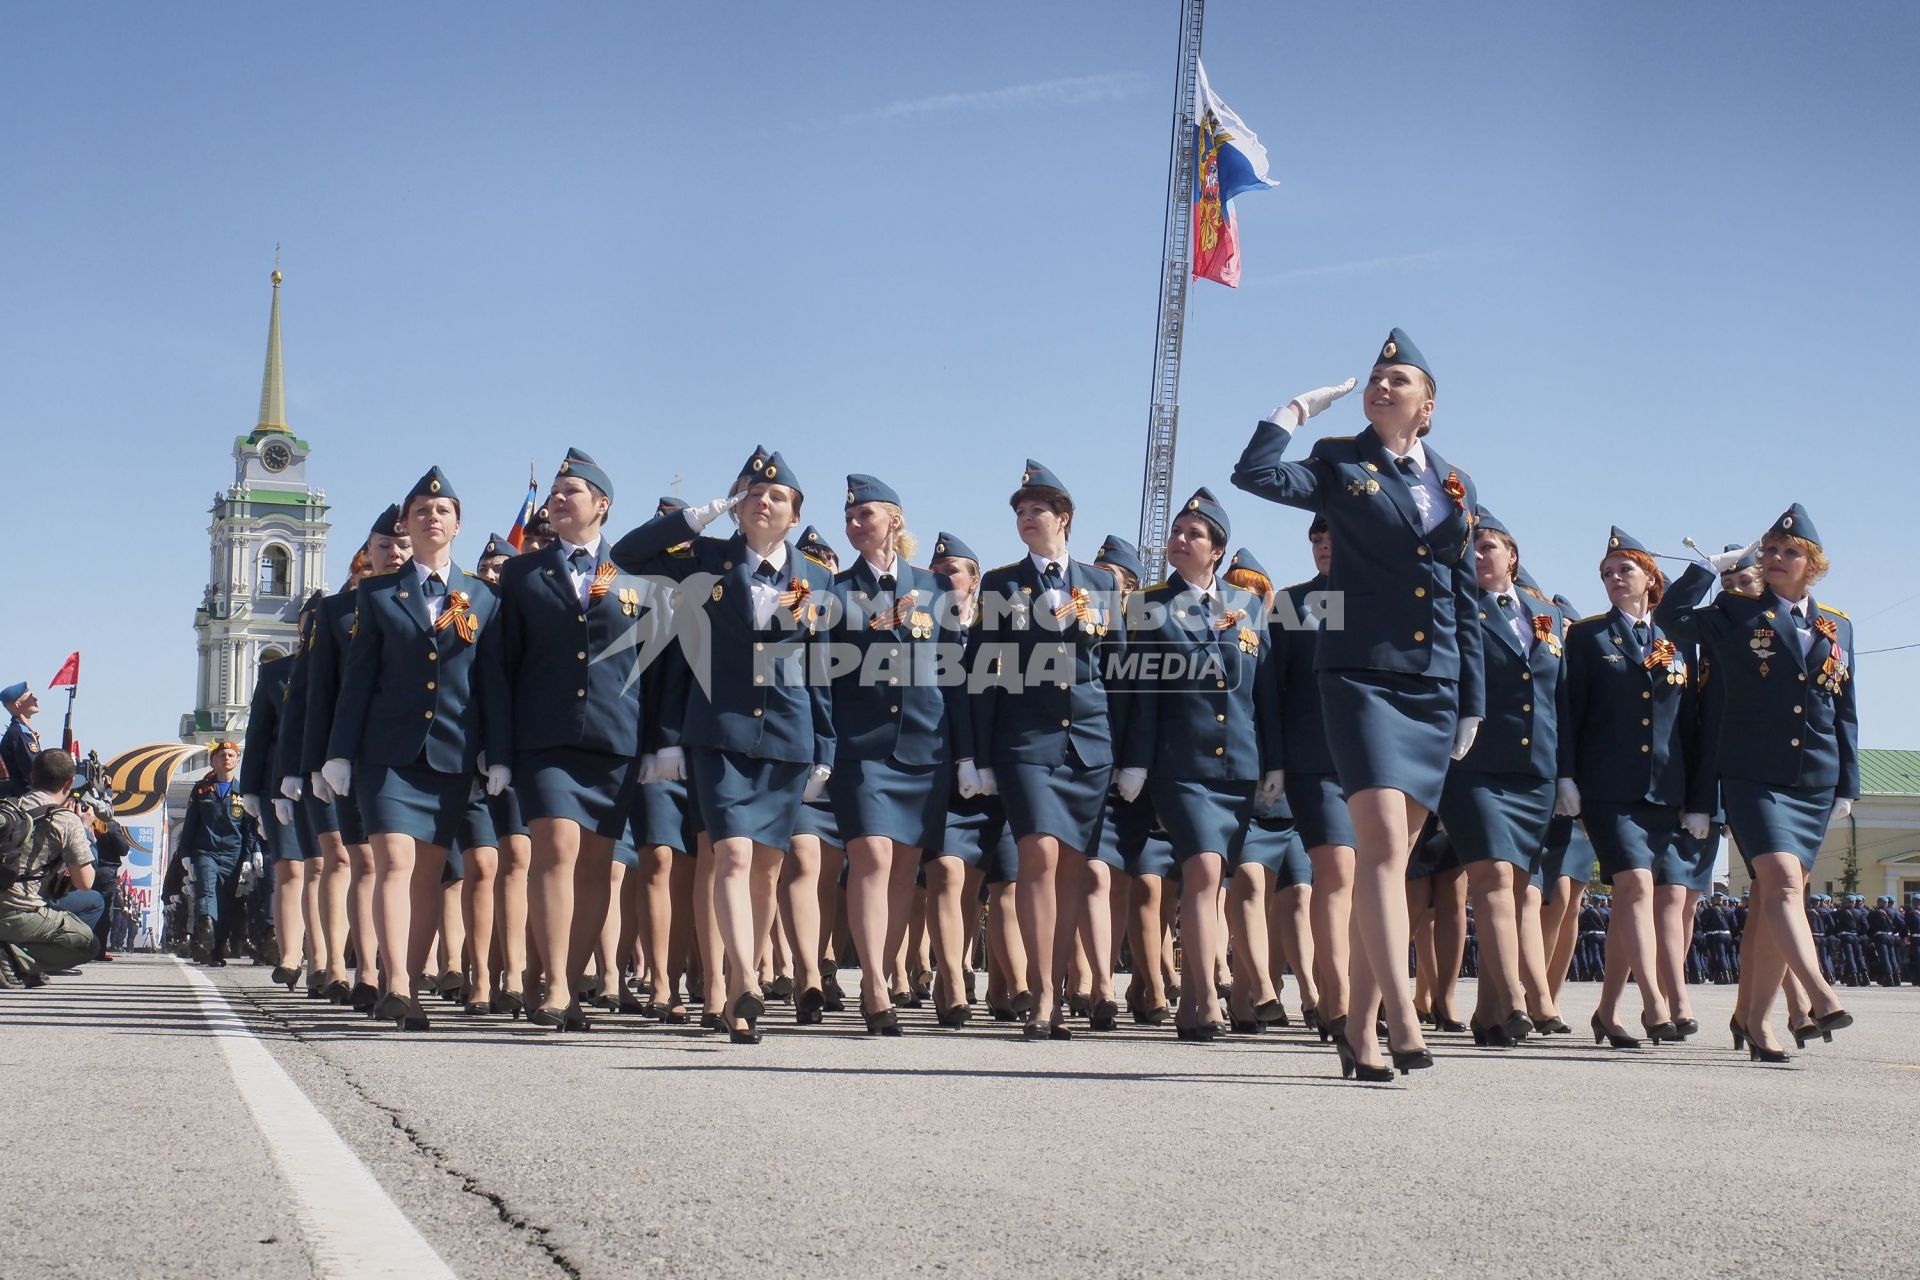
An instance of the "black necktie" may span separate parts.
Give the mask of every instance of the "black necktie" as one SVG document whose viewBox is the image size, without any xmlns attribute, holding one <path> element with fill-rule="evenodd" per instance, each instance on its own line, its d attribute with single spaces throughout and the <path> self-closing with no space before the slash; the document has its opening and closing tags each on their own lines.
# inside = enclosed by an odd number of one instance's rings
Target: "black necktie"
<svg viewBox="0 0 1920 1280">
<path fill-rule="evenodd" d="M 1051 590 L 1059 590 L 1064 589 L 1064 582 L 1058 562 L 1048 561 L 1041 576 L 1042 589 Z"/>
<path fill-rule="evenodd" d="M 1633 623 L 1632 632 L 1635 643 L 1643 649 L 1648 645 L 1650 636 L 1649 626 L 1645 621 Z"/>
<path fill-rule="evenodd" d="M 577 573 L 589 574 L 593 571 L 594 563 L 592 554 L 586 547 L 577 547 L 568 556 L 570 571 Z"/>
<path fill-rule="evenodd" d="M 753 576 L 759 580 L 774 585 L 778 585 L 781 575 L 779 568 L 769 560 L 763 560 L 759 567 L 755 569 Z"/>
<path fill-rule="evenodd" d="M 437 572 L 429 573 L 422 586 L 423 595 L 432 598 L 443 598 L 447 593 L 446 584 Z"/>
<path fill-rule="evenodd" d="M 1410 480 L 1415 478 L 1415 467 L 1413 459 L 1409 457 L 1397 457 L 1394 464 L 1400 472 Z"/>
<path fill-rule="evenodd" d="M 896 576 L 892 574 L 881 574 L 878 579 L 878 589 L 881 594 L 889 596 L 893 595 L 897 586 Z"/>
<path fill-rule="evenodd" d="M 1808 623 L 1802 609 L 1798 605 L 1791 608 L 1792 619 L 1796 629 L 1803 632 L 1808 630 Z"/>
<path fill-rule="evenodd" d="M 1513 613 L 1513 599 L 1511 595 L 1502 593 L 1497 596 L 1497 603 L 1503 611 L 1511 617 Z"/>
</svg>

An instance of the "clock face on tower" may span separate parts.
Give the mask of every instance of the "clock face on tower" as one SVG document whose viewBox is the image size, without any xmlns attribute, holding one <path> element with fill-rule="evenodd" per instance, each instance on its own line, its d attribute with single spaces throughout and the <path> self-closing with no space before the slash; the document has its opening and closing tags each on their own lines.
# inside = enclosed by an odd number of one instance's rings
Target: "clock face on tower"
<svg viewBox="0 0 1920 1280">
<path fill-rule="evenodd" d="M 290 465 L 293 459 L 292 450 L 284 443 L 276 441 L 268 444 L 263 450 L 261 456 L 263 464 L 270 472 L 281 472 Z"/>
</svg>

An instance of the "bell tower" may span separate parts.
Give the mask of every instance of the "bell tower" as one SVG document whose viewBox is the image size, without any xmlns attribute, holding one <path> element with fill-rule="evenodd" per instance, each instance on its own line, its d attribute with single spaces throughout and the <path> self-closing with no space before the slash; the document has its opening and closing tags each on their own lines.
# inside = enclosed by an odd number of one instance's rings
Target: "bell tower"
<svg viewBox="0 0 1920 1280">
<path fill-rule="evenodd" d="M 256 426 L 233 442 L 234 479 L 224 492 L 215 495 L 211 509 L 209 581 L 194 617 L 198 662 L 195 709 L 181 718 L 181 740 L 204 743 L 242 733 L 260 662 L 295 649 L 299 607 L 311 592 L 325 589 L 324 574 L 327 506 L 324 491 L 308 486 L 306 469 L 311 447 L 286 425 L 281 343 L 280 288 L 283 280 L 276 254 L 266 358 Z"/>
</svg>

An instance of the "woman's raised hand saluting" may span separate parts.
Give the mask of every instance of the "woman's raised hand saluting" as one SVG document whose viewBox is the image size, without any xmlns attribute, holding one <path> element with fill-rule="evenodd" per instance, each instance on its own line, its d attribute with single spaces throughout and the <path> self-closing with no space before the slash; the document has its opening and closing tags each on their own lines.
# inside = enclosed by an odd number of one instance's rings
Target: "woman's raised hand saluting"
<svg viewBox="0 0 1920 1280">
<path fill-rule="evenodd" d="M 1318 388 L 1300 394 L 1276 410 L 1270 420 L 1285 426 L 1287 421 L 1282 415 L 1292 414 L 1294 428 L 1304 425 L 1307 420 L 1323 411 L 1333 403 L 1353 391 L 1358 379 L 1350 378 L 1341 384 Z"/>
</svg>

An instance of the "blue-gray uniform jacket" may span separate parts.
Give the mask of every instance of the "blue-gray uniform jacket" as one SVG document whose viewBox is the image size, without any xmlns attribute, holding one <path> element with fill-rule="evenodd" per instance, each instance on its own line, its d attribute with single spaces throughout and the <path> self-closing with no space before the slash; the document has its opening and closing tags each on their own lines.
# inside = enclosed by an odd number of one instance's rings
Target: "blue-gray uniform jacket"
<svg viewBox="0 0 1920 1280">
<path fill-rule="evenodd" d="M 451 564 L 446 573 L 447 609 L 452 609 L 457 593 L 465 595 L 476 627 L 471 641 L 461 635 L 458 625 L 437 629 L 430 617 L 414 563 L 395 573 L 366 578 L 357 586 L 353 636 L 346 655 L 328 748 L 328 758 L 349 758 L 357 763 L 397 767 L 421 763 L 440 773 L 472 774 L 484 742 L 484 709 L 505 700 L 504 677 L 491 631 L 499 606 L 493 586 Z"/>
<path fill-rule="evenodd" d="M 834 677 L 833 704 L 837 756 L 863 760 L 891 760 L 906 766 L 927 766 L 949 761 L 952 708 L 967 697 L 964 680 L 937 683 L 936 657 L 945 649 L 956 673 L 962 641 L 945 606 L 951 580 L 896 558 L 893 595 L 884 594 L 872 568 L 863 557 L 833 578 L 833 589 L 843 605 L 831 631 L 831 641 L 846 648 L 843 664 L 856 652 L 861 660 Z"/>
<path fill-rule="evenodd" d="M 305 709 L 299 753 L 301 774 L 319 772 L 328 757 L 328 745 L 335 717 L 345 657 L 352 641 L 358 590 L 350 586 L 328 597 L 320 604 L 318 622 L 309 643 L 303 648 L 302 671 L 296 673 L 296 681 L 305 680 Z M 290 685 L 289 697 L 298 696 Z"/>
<path fill-rule="evenodd" d="M 1560 714 L 1565 704 L 1563 640 L 1567 621 L 1555 604 L 1515 587 L 1504 593 L 1480 591 L 1477 614 L 1482 631 L 1486 682 L 1486 714 L 1468 754 L 1451 767 L 1462 773 L 1505 774 L 1544 778 L 1557 778 Z M 1498 602 L 1505 593 L 1533 642 L 1526 654 Z"/>
<path fill-rule="evenodd" d="M 1290 587 L 1276 601 L 1276 608 L 1291 608 L 1292 619 L 1276 619 L 1269 629 L 1270 654 L 1268 662 L 1280 714 L 1278 739 L 1270 744 L 1266 768 L 1302 775 L 1333 775 L 1335 771 L 1328 745 L 1315 667 L 1321 627 L 1309 611 L 1309 603 L 1329 590 L 1327 576 L 1320 575 Z"/>
<path fill-rule="evenodd" d="M 688 692 L 681 742 L 685 746 L 712 748 L 766 760 L 832 766 L 835 748 L 830 682 L 807 679 L 807 668 L 826 671 L 827 631 L 819 624 L 831 611 L 832 576 L 787 543 L 785 571 L 776 586 L 784 593 L 805 587 L 809 597 L 790 608 L 776 607 L 767 630 L 755 627 L 747 543 L 741 533 L 725 539 L 694 535 L 684 511 L 674 511 L 654 518 L 622 537 L 612 550 L 612 563 L 629 573 L 662 572 L 685 584 L 696 576 L 707 595 L 695 600 L 685 585 L 681 607 L 702 609 L 710 635 L 711 668 L 706 688 L 695 678 Z M 669 547 L 691 541 L 690 557 L 662 557 Z"/>
<path fill-rule="evenodd" d="M 1724 821 L 1719 792 L 1718 738 L 1725 711 L 1725 682 L 1714 678 L 1711 650 L 1695 645 L 1692 652 L 1696 713 L 1694 742 L 1691 750 L 1692 766 L 1689 772 L 1688 791 L 1684 812 L 1706 814 L 1716 822 Z"/>
<path fill-rule="evenodd" d="M 229 797 L 222 801 L 214 775 L 210 771 L 194 784 L 188 795 L 184 814 L 173 841 L 175 857 L 211 856 L 226 862 L 236 862 L 255 842 L 251 821 L 239 807 L 239 797 L 243 794 L 236 775 Z"/>
<path fill-rule="evenodd" d="M 1261 741 L 1278 733 L 1279 707 L 1273 699 L 1256 696 L 1272 689 L 1264 671 L 1269 661 L 1264 601 L 1217 578 L 1209 591 L 1215 599 L 1210 613 L 1203 607 L 1201 593 L 1175 572 L 1129 601 L 1127 651 L 1132 674 L 1124 682 L 1127 721 L 1118 762 L 1121 767 L 1146 769 L 1156 779 L 1253 782 L 1261 776 L 1264 754 Z"/>
<path fill-rule="evenodd" d="M 278 795 L 279 779 L 292 776 L 304 778 L 319 765 L 308 766 L 302 755 L 308 720 L 308 698 L 310 659 L 315 637 L 322 626 L 321 612 L 327 596 L 316 589 L 303 605 L 297 621 L 297 635 L 288 679 L 281 692 L 281 705 L 266 795 Z M 331 715 L 330 698 L 326 707 L 329 720 Z"/>
<path fill-rule="evenodd" d="M 1043 584 L 1030 555 L 1016 562 L 986 572 L 981 581 L 981 635 L 974 662 L 991 666 L 992 677 L 977 669 L 968 679 L 979 688 L 972 700 L 974 746 L 984 768 L 1019 763 L 1058 767 L 1069 763 L 1069 745 L 1080 764 L 1093 769 L 1113 764 L 1116 747 L 1105 679 L 1110 663 L 1125 654 L 1125 631 L 1116 576 L 1104 567 L 1067 558 L 1061 568 L 1068 595 L 1084 591 L 1084 617 L 1036 618 Z"/>
<path fill-rule="evenodd" d="M 1371 426 L 1356 436 L 1317 440 L 1305 462 L 1281 461 L 1292 432 L 1270 421 L 1262 421 L 1238 462 L 1231 481 L 1238 487 L 1266 499 L 1325 515 L 1336 550 L 1329 586 L 1344 600 L 1343 625 L 1319 637 L 1316 655 L 1317 670 L 1367 670 L 1406 673 L 1458 684 L 1458 715 L 1484 715 L 1482 638 L 1475 616 L 1477 586 L 1470 516 L 1478 501 L 1474 483 L 1427 446 L 1427 465 L 1448 481 L 1452 505 L 1432 531 L 1423 531 L 1413 491 Z"/>
<path fill-rule="evenodd" d="M 275 769 L 279 736 L 285 729 L 283 714 L 287 685 L 297 659 L 290 654 L 261 663 L 258 670 L 238 774 L 239 794 L 261 797 L 264 801 L 278 798 L 278 774 Z"/>
<path fill-rule="evenodd" d="M 650 589 L 633 579 L 620 579 L 609 557 L 609 542 L 599 538 L 590 579 L 602 589 L 582 606 L 573 584 L 562 543 L 557 540 L 537 552 L 508 560 L 498 586 L 500 607 L 494 630 L 510 695 L 505 707 L 486 709 L 488 762 L 507 763 L 518 752 L 571 748 L 628 758 L 642 751 L 640 682 L 633 669 L 640 650 L 611 654 L 639 625 L 643 609 L 652 608 Z"/>
<path fill-rule="evenodd" d="M 1815 641 L 1804 657 L 1790 616 L 1771 593 L 1757 600 L 1722 592 L 1711 603 L 1701 604 L 1717 579 L 1709 567 L 1693 565 L 1676 581 L 1655 611 L 1656 620 L 1683 641 L 1697 641 L 1712 649 L 1716 679 L 1726 682 L 1726 697 L 1717 755 L 1720 774 L 1776 787 L 1834 788 L 1837 798 L 1858 798 L 1860 790 L 1856 693 L 1852 676 L 1853 640 L 1851 621 L 1844 613 L 1810 600 Z"/>
<path fill-rule="evenodd" d="M 1687 799 L 1689 771 L 1688 747 L 1693 741 L 1694 698 L 1684 652 L 1676 643 L 1673 657 L 1651 669 L 1645 664 L 1661 640 L 1673 641 L 1656 614 L 1651 625 L 1645 650 L 1634 641 L 1631 623 L 1618 608 L 1574 622 L 1567 630 L 1564 680 L 1567 687 L 1558 741 L 1558 777 L 1575 779 L 1583 799 L 1621 805 L 1652 804 L 1679 808 Z"/>
<path fill-rule="evenodd" d="M 4 765 L 6 776 L 21 784 L 31 786 L 32 763 L 40 751 L 38 734 L 28 723 L 17 718 L 12 718 L 0 739 L 0 764 Z"/>
</svg>

